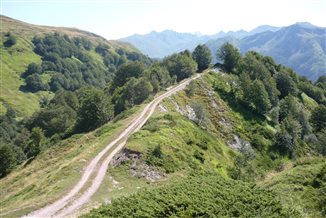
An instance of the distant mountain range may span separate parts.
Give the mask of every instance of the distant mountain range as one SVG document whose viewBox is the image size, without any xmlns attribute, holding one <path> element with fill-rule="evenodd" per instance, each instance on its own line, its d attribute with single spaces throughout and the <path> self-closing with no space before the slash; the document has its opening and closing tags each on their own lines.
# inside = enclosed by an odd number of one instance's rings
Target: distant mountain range
<svg viewBox="0 0 326 218">
<path fill-rule="evenodd" d="M 243 53 L 249 50 L 254 50 L 266 55 L 272 56 L 277 62 L 285 65 L 291 67 L 301 75 L 305 76 L 311 80 L 315 81 L 320 75 L 326 75 L 326 28 L 315 26 L 309 23 L 298 23 L 285 27 L 275 27 L 266 25 L 258 27 L 249 32 L 242 30 L 236 31 L 222 32 L 212 35 L 202 35 L 186 33 L 179 33 L 171 30 L 167 30 L 162 32 L 154 32 L 144 35 L 133 35 L 120 40 L 125 41 L 133 44 L 143 52 L 153 58 L 162 58 L 173 53 L 187 49 L 192 50 L 196 45 L 204 43 L 210 48 L 215 56 L 216 51 L 224 42 L 230 42 L 239 48 Z"/>
<path fill-rule="evenodd" d="M 256 28 L 249 32 L 244 30 L 234 31 L 225 32 L 221 31 L 219 33 L 212 35 L 206 35 L 186 33 L 179 33 L 175 31 L 171 30 L 167 30 L 160 32 L 153 31 L 145 35 L 135 34 L 119 40 L 123 41 L 128 42 L 134 45 L 141 50 L 144 54 L 148 55 L 153 58 L 162 58 L 170 54 L 188 49 L 194 49 L 198 44 L 205 43 L 210 40 L 226 37 L 234 37 L 240 39 L 254 34 L 259 33 L 266 31 L 276 31 L 281 28 L 265 25 Z"/>
</svg>

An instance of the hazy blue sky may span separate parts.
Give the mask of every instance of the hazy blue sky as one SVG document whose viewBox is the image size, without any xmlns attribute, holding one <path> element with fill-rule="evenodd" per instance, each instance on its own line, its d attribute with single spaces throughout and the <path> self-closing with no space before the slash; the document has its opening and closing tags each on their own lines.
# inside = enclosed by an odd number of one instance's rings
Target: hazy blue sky
<svg viewBox="0 0 326 218">
<path fill-rule="evenodd" d="M 225 31 L 241 29 L 250 30 L 260 25 L 267 24 L 275 26 L 284 26 L 299 22 L 306 21 L 318 26 L 326 26 L 326 0 L 92 0 L 1 0 L 1 14 L 5 15 L 34 24 L 57 26 L 75 27 L 93 32 L 103 36 L 109 39 L 114 39 L 130 35 L 136 33 L 144 34 L 153 30 L 160 31 L 167 29 L 171 29 L 181 32 L 189 32 L 193 33 L 198 31 L 204 34 L 211 34 L 219 32 L 221 30 Z"/>
</svg>

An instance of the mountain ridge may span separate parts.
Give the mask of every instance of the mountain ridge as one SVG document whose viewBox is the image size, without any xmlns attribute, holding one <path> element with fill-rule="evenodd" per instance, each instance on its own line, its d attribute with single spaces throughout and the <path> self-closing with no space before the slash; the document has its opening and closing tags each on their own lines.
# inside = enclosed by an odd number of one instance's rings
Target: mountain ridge
<svg viewBox="0 0 326 218">
<path fill-rule="evenodd" d="M 253 50 L 272 57 L 278 62 L 292 68 L 300 74 L 313 81 L 317 80 L 319 76 L 326 75 L 326 28 L 316 26 L 308 22 L 298 22 L 292 25 L 283 27 L 277 27 L 266 25 L 259 26 L 249 31 L 242 30 L 225 32 L 221 31 L 216 34 L 210 35 L 197 35 L 189 33 L 180 33 L 173 31 L 152 32 L 148 34 L 127 37 L 119 40 L 128 42 L 139 48 L 143 53 L 155 58 L 162 58 L 169 55 L 186 49 L 191 50 L 198 44 L 206 44 L 211 50 L 214 55 L 219 47 L 226 42 L 230 42 L 239 48 L 242 53 Z M 217 60 L 214 56 L 213 62 Z M 153 34 L 155 34 L 155 38 L 153 40 Z"/>
</svg>

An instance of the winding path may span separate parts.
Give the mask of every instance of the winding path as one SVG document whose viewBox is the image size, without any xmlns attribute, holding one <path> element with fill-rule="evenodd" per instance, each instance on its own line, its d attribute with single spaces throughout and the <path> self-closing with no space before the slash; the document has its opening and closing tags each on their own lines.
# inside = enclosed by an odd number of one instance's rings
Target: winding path
<svg viewBox="0 0 326 218">
<path fill-rule="evenodd" d="M 139 130 L 146 122 L 153 113 L 160 101 L 169 96 L 185 88 L 191 80 L 197 79 L 201 75 L 197 75 L 183 81 L 177 85 L 170 88 L 170 89 L 147 104 L 139 116 L 132 120 L 128 127 L 114 140 L 105 147 L 87 166 L 81 178 L 76 185 L 72 188 L 70 192 L 50 205 L 30 213 L 26 217 L 64 217 L 76 212 L 82 205 L 89 201 L 91 197 L 99 188 L 104 178 L 107 171 L 108 165 L 114 156 L 116 154 L 124 147 L 130 135 Z M 80 194 L 81 189 L 87 190 Z M 108 153 L 112 148 L 114 149 L 112 152 Z M 103 157 L 107 155 L 105 159 Z"/>
</svg>

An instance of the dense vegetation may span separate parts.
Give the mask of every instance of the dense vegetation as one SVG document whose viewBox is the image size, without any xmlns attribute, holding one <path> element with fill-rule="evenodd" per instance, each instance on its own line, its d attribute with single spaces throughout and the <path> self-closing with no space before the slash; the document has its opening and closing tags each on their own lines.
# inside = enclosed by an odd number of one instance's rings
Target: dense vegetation
<svg viewBox="0 0 326 218">
<path fill-rule="evenodd" d="M 230 101 L 241 105 L 247 110 L 249 110 L 259 115 L 276 129 L 276 134 L 269 136 L 269 140 L 274 144 L 273 150 L 282 155 L 288 155 L 292 157 L 303 155 L 307 150 L 307 146 L 312 150 L 324 154 L 325 146 L 323 142 L 325 135 L 325 96 L 324 81 L 322 76 L 314 85 L 304 77 L 299 77 L 293 70 L 277 64 L 269 57 L 265 57 L 255 52 L 248 52 L 242 57 L 238 50 L 231 45 L 227 43 L 218 52 L 218 57 L 222 60 L 225 71 L 229 73 L 228 79 L 229 87 L 217 85 L 214 88 Z M 252 137 L 252 141 L 255 136 L 255 143 L 258 149 L 264 143 L 256 137 L 260 137 L 256 134 Z"/>
<path fill-rule="evenodd" d="M 214 69 L 199 80 L 191 82 L 185 91 L 166 100 L 162 113 L 151 118 L 142 129 L 131 137 L 126 148 L 139 154 L 139 164 L 157 172 L 161 175 L 188 174 L 189 170 L 195 170 L 194 175 L 159 189 L 144 191 L 130 197 L 113 201 L 113 206 L 103 206 L 88 216 L 127 216 L 132 213 L 141 216 L 274 216 L 307 216 L 325 214 L 325 168 L 322 157 L 316 160 L 300 162 L 300 158 L 307 155 L 316 156 L 326 155 L 326 77 L 323 76 L 313 83 L 304 77 L 300 77 L 292 70 L 276 63 L 272 58 L 251 52 L 241 55 L 238 49 L 230 44 L 225 44 L 218 50 L 217 55 L 221 64 L 216 65 L 223 72 L 218 72 Z M 192 54 L 187 50 L 167 57 L 161 62 L 155 62 L 140 53 L 119 48 L 114 48 L 105 43 L 94 42 L 82 37 L 73 37 L 57 34 L 50 34 L 33 38 L 32 45 L 35 53 L 42 59 L 29 64 L 25 70 L 20 72 L 25 85 L 21 87 L 21 91 L 37 93 L 48 91 L 55 93 L 53 98 L 45 97 L 40 100 L 41 109 L 29 117 L 18 119 L 15 111 L 8 104 L 2 104 L 6 112 L 0 116 L 0 177 L 4 177 L 20 164 L 25 167 L 48 148 L 64 147 L 65 142 L 77 140 L 80 135 L 75 134 L 92 131 L 115 118 L 119 119 L 119 114 L 140 104 L 176 82 L 191 76 L 197 71 L 201 72 L 209 67 L 212 56 L 205 45 L 198 45 Z M 9 32 L 4 38 L 3 45 L 8 49 L 16 49 L 22 40 Z M 275 191 L 281 200 L 273 193 L 238 180 L 253 182 L 263 179 L 263 186 Z M 271 170 L 277 171 L 277 175 L 270 180 L 266 174 Z M 290 187 L 294 196 L 281 196 Z M 292 202 L 298 201 L 295 207 L 298 212 L 292 210 Z M 305 194 L 312 197 L 310 201 L 301 197 Z M 203 175 L 200 171 L 204 169 L 211 172 Z M 293 161 L 295 167 L 287 169 Z M 86 135 L 97 135 L 101 133 L 94 132 Z M 127 160 L 124 168 L 132 163 Z M 230 148 L 236 140 L 238 145 Z M 227 181 L 215 173 L 221 174 Z"/>
<path fill-rule="evenodd" d="M 288 170 L 277 172 L 273 175 L 264 179 L 260 184 L 261 186 L 271 190 L 279 195 L 283 204 L 287 207 L 293 207 L 306 217 L 325 217 L 326 213 L 326 163 L 324 158 L 306 157 L 294 161 L 293 166 L 290 166 Z"/>
<path fill-rule="evenodd" d="M 112 204 L 103 206 L 93 211 L 84 217 L 240 217 L 299 217 L 299 214 L 293 210 L 284 208 L 274 193 L 262 189 L 240 181 L 226 180 L 217 175 L 207 174 L 203 174 L 182 179 L 169 185 L 152 190 L 141 191 L 129 197 L 113 200 Z"/>
<path fill-rule="evenodd" d="M 96 46 L 87 39 L 78 37 L 73 38 L 55 33 L 41 37 L 34 37 L 33 42 L 35 46 L 34 51 L 42 57 L 42 64 L 30 63 L 22 76 L 27 84 L 22 88 L 27 91 L 52 90 L 56 95 L 50 100 L 44 97 L 40 103 L 42 109 L 31 116 L 20 121 L 16 121 L 15 112 L 8 106 L 7 113 L 1 117 L 0 127 L 1 135 L 0 139 L 3 153 L 1 160 L 5 165 L 1 168 L 0 177 L 5 176 L 15 165 L 34 158 L 43 150 L 55 144 L 62 139 L 67 138 L 74 134 L 93 130 L 107 122 L 123 111 L 141 103 L 151 96 L 180 80 L 192 76 L 197 70 L 197 63 L 192 59 L 192 55 L 188 50 L 168 57 L 161 63 L 154 63 L 146 57 L 138 53 L 125 51 L 121 49 L 114 51 L 105 44 L 100 44 Z M 92 49 L 102 57 L 102 62 L 97 59 L 95 54 L 89 53 Z M 45 80 L 46 75 L 51 76 Z"/>
<path fill-rule="evenodd" d="M 286 169 L 287 163 L 294 161 L 297 170 L 304 164 L 299 161 L 308 154 L 318 156 L 325 155 L 325 100 L 324 77 L 319 78 L 317 82 L 313 83 L 298 75 L 290 69 L 276 63 L 269 57 L 263 56 L 255 52 L 249 52 L 242 56 L 236 47 L 226 43 L 217 53 L 221 61 L 221 72 L 212 71 L 203 76 L 203 80 L 191 83 L 186 90 L 164 104 L 170 114 L 157 115 L 150 119 L 140 132 L 134 135 L 128 142 L 127 149 L 137 152 L 142 154 L 138 165 L 146 165 L 166 174 L 182 173 L 190 169 L 195 170 L 197 175 L 203 169 L 214 172 L 230 178 L 229 182 L 233 183 L 239 180 L 250 182 L 264 181 L 267 173 L 272 170 L 282 173 L 284 177 L 280 183 L 274 183 L 265 187 L 275 190 L 281 199 L 280 205 L 290 208 L 294 207 L 299 210 L 291 217 L 322 215 L 324 199 L 325 173 L 322 163 L 325 159 L 321 157 L 317 166 L 309 167 L 309 172 L 297 171 L 290 172 Z M 237 209 L 244 208 L 237 202 L 228 202 L 224 199 L 223 215 L 211 205 L 221 205 L 214 201 L 216 195 L 210 196 L 216 189 L 229 191 L 230 200 L 236 195 L 240 202 L 242 197 L 234 193 L 242 192 L 233 187 L 223 186 L 223 188 L 207 187 L 203 178 L 199 183 L 205 187 L 191 183 L 192 177 L 184 179 L 177 190 L 172 185 L 162 188 L 147 191 L 113 201 L 111 205 L 103 206 L 87 215 L 100 217 L 127 216 L 132 213 L 141 216 L 197 216 L 202 215 L 239 216 L 279 216 L 276 211 L 270 214 L 245 215 L 252 209 L 243 210 L 237 215 L 229 212 L 228 206 L 237 204 Z M 236 154 L 225 149 L 223 144 L 231 144 L 236 135 L 238 138 Z M 186 107 L 191 107 L 196 116 L 193 123 L 186 118 L 182 119 L 180 113 L 187 116 Z M 308 194 L 313 200 L 302 199 L 303 193 Z M 293 195 L 284 194 L 289 187 L 293 191 Z M 220 180 L 219 176 L 215 175 L 215 183 Z M 219 192 L 219 196 L 223 199 L 224 194 Z M 244 193 L 247 200 L 252 198 Z M 197 192 L 201 193 L 200 198 L 196 196 Z M 216 96 L 210 92 L 215 89 Z M 201 199 L 200 203 L 195 199 Z M 294 202 L 299 199 L 298 204 Z M 271 177 L 267 176 L 266 181 Z M 177 109 L 177 114 L 173 113 Z"/>
<path fill-rule="evenodd" d="M 104 88 L 107 82 L 111 80 L 116 69 L 116 68 L 129 60 L 133 61 L 140 60 L 149 65 L 150 60 L 146 57 L 138 53 L 125 51 L 122 49 L 113 50 L 106 44 L 98 44 L 97 46 L 92 43 L 86 38 L 78 37 L 71 38 L 66 35 L 57 34 L 50 34 L 43 37 L 34 37 L 32 41 L 35 47 L 34 52 L 42 57 L 42 63 L 39 65 L 35 63 L 31 63 L 22 75 L 25 79 L 26 83 L 25 89 L 35 92 L 41 90 L 47 90 L 56 91 L 61 89 L 73 91 L 82 87 L 83 86 L 88 85 L 100 88 Z M 40 77 L 45 74 L 49 74 L 51 79 L 48 82 L 44 83 Z M 103 61 L 93 54 L 94 51 L 102 56 Z"/>
</svg>

